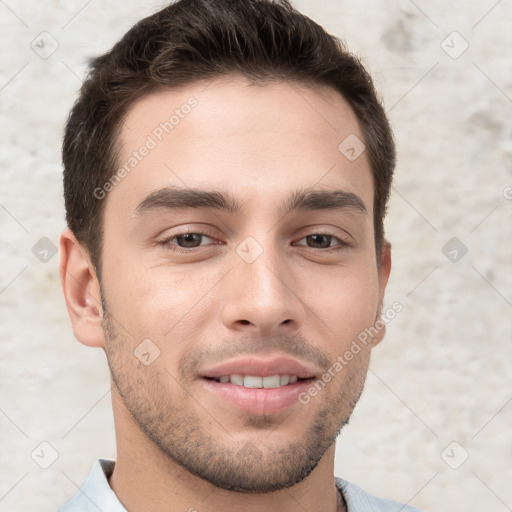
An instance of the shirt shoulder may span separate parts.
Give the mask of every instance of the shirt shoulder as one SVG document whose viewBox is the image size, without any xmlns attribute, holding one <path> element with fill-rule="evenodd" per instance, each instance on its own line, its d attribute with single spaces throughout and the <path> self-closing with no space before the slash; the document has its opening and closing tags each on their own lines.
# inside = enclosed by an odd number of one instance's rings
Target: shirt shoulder
<svg viewBox="0 0 512 512">
<path fill-rule="evenodd" d="M 346 501 L 348 512 L 422 512 L 421 510 L 396 501 L 379 498 L 368 493 L 358 486 L 340 478 L 335 477 L 336 485 L 343 495 Z"/>
<path fill-rule="evenodd" d="M 111 512 L 127 512 L 118 499 L 108 483 L 108 479 L 112 472 L 115 464 L 115 460 L 102 459 L 98 459 L 94 464 L 90 473 L 86 481 L 82 487 L 63 507 L 59 508 L 57 512 L 96 512 L 100 511 Z"/>
</svg>

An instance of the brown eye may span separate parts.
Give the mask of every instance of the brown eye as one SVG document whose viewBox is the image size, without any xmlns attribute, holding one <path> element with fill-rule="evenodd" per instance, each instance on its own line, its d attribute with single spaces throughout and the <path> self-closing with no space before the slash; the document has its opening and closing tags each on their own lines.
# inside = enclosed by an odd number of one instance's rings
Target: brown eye
<svg viewBox="0 0 512 512">
<path fill-rule="evenodd" d="M 207 244 L 201 244 L 204 238 L 211 240 L 214 239 L 205 233 L 199 232 L 186 232 L 184 233 L 179 233 L 158 242 L 158 245 L 163 246 L 164 248 L 179 252 L 187 252 L 186 249 L 193 249 L 202 247 Z M 184 251 L 180 250 L 184 248 Z"/>
<path fill-rule="evenodd" d="M 180 247 L 187 248 L 196 247 L 200 245 L 201 239 L 204 235 L 197 233 L 188 233 L 180 235 L 175 237 Z"/>
<path fill-rule="evenodd" d="M 310 235 L 306 237 L 306 240 L 311 241 L 313 245 L 314 248 L 326 248 L 330 247 L 331 242 L 334 236 L 319 234 L 315 234 L 317 235 Z"/>
<path fill-rule="evenodd" d="M 348 241 L 342 239 L 334 235 L 326 233 L 314 233 L 316 234 L 309 235 L 300 240 L 306 240 L 306 244 L 301 243 L 297 243 L 297 245 L 307 246 L 309 248 L 322 250 L 323 249 L 334 251 L 337 250 L 341 250 L 345 249 L 351 245 Z M 336 243 L 332 244 L 333 240 Z"/>
</svg>

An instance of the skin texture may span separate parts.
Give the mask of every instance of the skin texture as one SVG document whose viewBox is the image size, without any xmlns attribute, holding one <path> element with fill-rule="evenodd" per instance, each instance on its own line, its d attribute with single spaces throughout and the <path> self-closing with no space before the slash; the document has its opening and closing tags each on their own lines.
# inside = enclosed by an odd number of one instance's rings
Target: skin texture
<svg viewBox="0 0 512 512">
<path fill-rule="evenodd" d="M 319 379 L 365 328 L 377 321 L 390 269 L 390 246 L 386 242 L 378 263 L 376 259 L 373 224 L 373 180 L 366 154 L 350 162 L 337 147 L 351 133 L 364 140 L 353 111 L 335 90 L 325 87 L 310 88 L 293 82 L 251 84 L 236 76 L 217 80 L 151 94 L 134 104 L 126 116 L 121 134 L 121 166 L 155 129 L 193 96 L 198 104 L 105 196 L 102 290 L 87 253 L 68 229 L 61 236 L 61 280 L 75 336 L 84 344 L 105 349 L 112 377 L 112 394 L 118 456 L 110 484 L 127 510 L 233 510 L 237 505 L 248 511 L 344 510 L 344 505 L 338 502 L 333 480 L 335 438 L 349 418 L 363 388 L 372 347 L 382 339 L 384 328 L 306 406 L 298 402 L 276 413 L 241 411 L 207 390 L 200 372 L 222 361 L 243 356 L 283 355 L 307 364 Z M 163 207 L 136 214 L 136 207 L 152 192 L 164 186 L 228 192 L 245 207 L 237 214 L 206 208 L 171 209 Z M 359 196 L 367 212 L 352 208 L 294 211 L 284 215 L 279 209 L 284 198 L 298 189 L 321 191 L 344 190 Z M 249 236 L 256 240 L 263 251 L 249 264 L 236 250 Z M 159 356 L 147 367 L 133 354 L 144 339 L 151 339 L 150 352 Z M 174 238 L 186 232 L 208 234 L 204 237 Z M 313 237 L 320 233 L 333 237 Z"/>
</svg>

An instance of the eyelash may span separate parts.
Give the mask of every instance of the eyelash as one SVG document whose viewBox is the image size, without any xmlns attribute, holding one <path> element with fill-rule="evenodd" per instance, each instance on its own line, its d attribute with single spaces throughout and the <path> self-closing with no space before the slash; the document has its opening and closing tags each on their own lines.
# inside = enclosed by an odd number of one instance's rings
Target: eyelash
<svg viewBox="0 0 512 512">
<path fill-rule="evenodd" d="M 158 245 L 171 250 L 174 252 L 183 253 L 192 253 L 204 246 L 202 246 L 185 249 L 171 243 L 173 239 L 189 234 L 198 235 L 214 239 L 209 234 L 199 231 L 186 231 L 188 232 L 177 233 L 172 236 L 157 242 Z M 338 241 L 339 245 L 337 246 L 326 248 L 313 248 L 305 246 L 301 243 L 300 245 L 316 251 L 329 252 L 335 252 L 345 250 L 350 247 L 352 247 L 352 244 L 345 240 L 331 233 L 323 232 L 316 232 L 305 236 L 299 240 L 302 240 L 310 236 L 317 236 L 315 235 L 327 236 Z"/>
</svg>

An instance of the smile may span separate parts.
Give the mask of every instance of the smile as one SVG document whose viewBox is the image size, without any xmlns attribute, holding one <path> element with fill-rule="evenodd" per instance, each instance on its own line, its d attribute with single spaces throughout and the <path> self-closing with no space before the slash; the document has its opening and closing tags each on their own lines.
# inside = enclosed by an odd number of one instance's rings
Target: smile
<svg viewBox="0 0 512 512">
<path fill-rule="evenodd" d="M 216 378 L 215 381 L 221 383 L 230 383 L 239 386 L 243 386 L 247 388 L 277 388 L 293 384 L 299 380 L 298 375 L 275 375 L 262 377 L 260 376 L 234 374 Z"/>
</svg>

